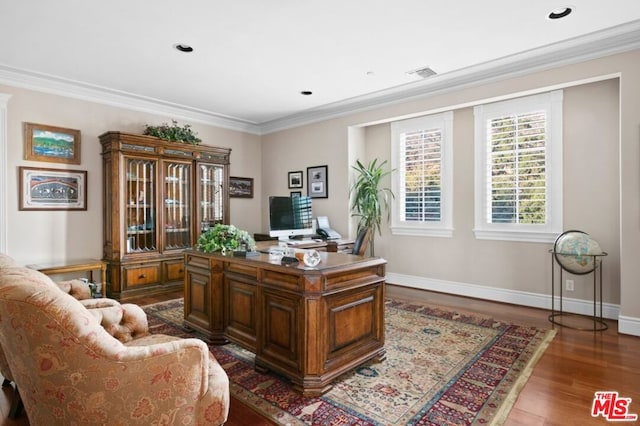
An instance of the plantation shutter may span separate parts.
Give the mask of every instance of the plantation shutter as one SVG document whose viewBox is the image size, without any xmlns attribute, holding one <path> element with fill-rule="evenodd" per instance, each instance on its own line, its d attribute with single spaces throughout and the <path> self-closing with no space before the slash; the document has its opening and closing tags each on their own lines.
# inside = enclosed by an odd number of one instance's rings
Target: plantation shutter
<svg viewBox="0 0 640 426">
<path fill-rule="evenodd" d="M 508 115 L 488 120 L 487 181 L 488 210 L 486 215 L 488 223 L 545 224 L 547 207 L 547 180 L 546 176 L 547 150 L 547 120 L 545 110 L 520 114 Z"/>
<path fill-rule="evenodd" d="M 409 222 L 436 222 L 441 220 L 441 194 L 442 178 L 441 174 L 442 158 L 442 129 L 432 129 L 403 133 L 400 140 L 401 146 L 401 179 L 400 192 L 401 198 L 404 202 L 404 207 L 401 211 L 401 220 Z"/>
</svg>

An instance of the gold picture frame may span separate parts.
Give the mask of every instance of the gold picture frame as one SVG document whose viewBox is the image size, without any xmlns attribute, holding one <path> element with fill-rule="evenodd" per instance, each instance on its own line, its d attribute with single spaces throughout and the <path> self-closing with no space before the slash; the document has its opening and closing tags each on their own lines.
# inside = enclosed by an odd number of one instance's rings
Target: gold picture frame
<svg viewBox="0 0 640 426">
<path fill-rule="evenodd" d="M 79 170 L 53 169 L 45 168 L 19 167 L 19 210 L 87 210 L 87 171 Z"/>
<path fill-rule="evenodd" d="M 81 164 L 81 135 L 79 130 L 47 125 L 25 122 L 23 127 L 24 141 L 24 160 L 70 164 Z"/>
</svg>

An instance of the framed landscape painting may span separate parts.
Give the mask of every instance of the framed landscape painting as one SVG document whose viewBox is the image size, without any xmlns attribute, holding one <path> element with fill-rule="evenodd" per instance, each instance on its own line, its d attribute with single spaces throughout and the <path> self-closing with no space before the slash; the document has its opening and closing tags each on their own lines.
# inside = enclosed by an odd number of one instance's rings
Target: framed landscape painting
<svg viewBox="0 0 640 426">
<path fill-rule="evenodd" d="M 237 198 L 253 198 L 253 178 L 237 177 L 230 177 L 229 184 L 229 196 Z"/>
<path fill-rule="evenodd" d="M 80 150 L 81 142 L 80 131 L 78 130 L 46 125 L 31 123 L 24 123 L 24 159 L 26 160 L 73 164 L 81 164 L 81 154 Z"/>
<path fill-rule="evenodd" d="M 19 167 L 19 210 L 87 210 L 87 171 L 75 170 L 51 169 L 24 167 Z"/>
</svg>

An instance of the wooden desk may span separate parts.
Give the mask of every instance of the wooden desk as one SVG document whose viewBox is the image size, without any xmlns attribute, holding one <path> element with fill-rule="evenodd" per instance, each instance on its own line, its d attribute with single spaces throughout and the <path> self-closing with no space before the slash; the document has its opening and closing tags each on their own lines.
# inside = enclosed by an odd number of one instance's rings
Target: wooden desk
<svg viewBox="0 0 640 426">
<path fill-rule="evenodd" d="M 47 275 L 63 274 L 77 272 L 88 272 L 88 277 L 90 282 L 94 282 L 93 277 L 93 270 L 101 270 L 101 282 L 104 289 L 106 284 L 106 265 L 103 261 L 94 259 L 77 259 L 79 260 L 55 262 L 39 264 L 33 264 L 27 265 L 28 268 L 37 270 Z"/>
<path fill-rule="evenodd" d="M 209 254 L 192 250 L 185 252 L 185 325 L 201 331 L 215 343 L 224 343 L 229 340 L 255 353 L 255 368 L 260 371 L 273 370 L 289 378 L 294 388 L 306 396 L 318 396 L 329 390 L 337 377 L 371 359 L 383 360 L 385 354 L 384 339 L 385 260 L 345 254 L 321 252 L 322 262 L 315 268 L 307 268 L 302 263 L 297 266 L 283 266 L 279 262 L 269 261 L 269 254 L 262 254 L 245 258 Z"/>
</svg>

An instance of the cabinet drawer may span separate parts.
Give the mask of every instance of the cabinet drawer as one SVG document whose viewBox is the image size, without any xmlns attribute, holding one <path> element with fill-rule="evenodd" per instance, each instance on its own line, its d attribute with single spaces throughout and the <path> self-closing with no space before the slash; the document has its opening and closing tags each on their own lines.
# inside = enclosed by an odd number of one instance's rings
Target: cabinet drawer
<svg viewBox="0 0 640 426">
<path fill-rule="evenodd" d="M 184 262 L 181 258 L 180 260 L 164 262 L 164 281 L 180 281 L 184 280 L 184 275 L 185 267 Z"/>
<path fill-rule="evenodd" d="M 160 282 L 160 263 L 156 264 L 149 264 L 138 266 L 129 266 L 125 267 L 126 285 L 128 288 L 151 284 L 156 284 Z"/>
</svg>

